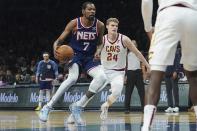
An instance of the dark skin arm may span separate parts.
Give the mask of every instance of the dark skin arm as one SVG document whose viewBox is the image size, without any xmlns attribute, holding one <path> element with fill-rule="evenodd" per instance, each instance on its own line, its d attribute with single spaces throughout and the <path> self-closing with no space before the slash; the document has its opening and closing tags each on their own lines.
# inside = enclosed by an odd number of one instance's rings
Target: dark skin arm
<svg viewBox="0 0 197 131">
<path fill-rule="evenodd" d="M 95 59 L 100 59 L 101 49 L 102 51 L 103 45 L 103 36 L 105 28 L 104 23 L 100 21 L 98 21 L 98 36 L 99 36 L 97 45 L 97 49 L 95 55 Z"/>
<path fill-rule="evenodd" d="M 53 47 L 54 56 L 57 60 L 58 57 L 61 57 L 59 53 L 58 54 L 57 50 L 59 47 L 60 46 L 64 43 L 64 41 L 68 36 L 75 28 L 77 26 L 77 22 L 75 18 L 74 20 L 71 20 L 67 25 L 65 28 L 65 29 L 56 41 L 54 42 Z"/>
</svg>

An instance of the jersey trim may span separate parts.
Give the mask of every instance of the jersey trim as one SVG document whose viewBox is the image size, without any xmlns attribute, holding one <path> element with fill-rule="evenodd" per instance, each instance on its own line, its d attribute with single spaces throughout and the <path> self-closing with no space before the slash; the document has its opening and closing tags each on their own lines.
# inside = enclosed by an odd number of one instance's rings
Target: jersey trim
<svg viewBox="0 0 197 131">
<path fill-rule="evenodd" d="M 98 30 L 98 20 L 96 20 L 96 31 L 97 37 L 99 33 Z"/>
<path fill-rule="evenodd" d="M 117 69 L 113 69 L 111 70 L 120 71 L 125 71 L 126 70 L 126 66 L 125 68 Z"/>
<path fill-rule="evenodd" d="M 103 36 L 103 45 L 105 45 L 105 36 Z"/>
<path fill-rule="evenodd" d="M 106 35 L 107 37 L 107 41 L 111 44 L 112 44 L 116 43 L 119 37 L 119 32 L 116 39 L 114 42 L 111 42 L 108 38 L 108 34 Z"/>
<path fill-rule="evenodd" d="M 126 48 L 124 44 L 123 43 L 123 35 L 121 33 L 121 43 L 124 48 Z"/>
<path fill-rule="evenodd" d="M 80 16 L 79 21 L 82 27 L 87 29 L 93 27 L 95 23 L 96 18 L 94 18 L 94 20 L 91 26 L 87 27 L 83 25 L 81 18 Z"/>
</svg>

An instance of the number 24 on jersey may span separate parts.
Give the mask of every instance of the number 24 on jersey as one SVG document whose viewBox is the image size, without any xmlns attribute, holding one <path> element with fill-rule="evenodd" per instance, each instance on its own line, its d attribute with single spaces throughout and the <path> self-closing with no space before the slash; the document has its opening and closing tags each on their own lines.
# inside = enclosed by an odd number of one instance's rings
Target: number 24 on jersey
<svg viewBox="0 0 197 131">
<path fill-rule="evenodd" d="M 118 54 L 116 54 L 108 53 L 107 56 L 107 61 L 117 61 L 118 58 Z"/>
</svg>

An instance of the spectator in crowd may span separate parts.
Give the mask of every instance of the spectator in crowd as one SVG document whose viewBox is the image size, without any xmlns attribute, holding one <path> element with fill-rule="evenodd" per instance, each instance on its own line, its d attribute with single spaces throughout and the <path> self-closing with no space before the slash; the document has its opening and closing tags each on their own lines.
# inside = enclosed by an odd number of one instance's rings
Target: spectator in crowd
<svg viewBox="0 0 197 131">
<path fill-rule="evenodd" d="M 44 91 L 46 94 L 46 99 L 47 103 L 49 101 L 51 97 L 50 93 L 52 88 L 52 81 L 58 77 L 58 69 L 57 64 L 52 60 L 48 58 L 50 57 L 48 52 L 44 52 L 43 55 L 43 60 L 42 60 L 38 63 L 36 75 L 36 83 L 39 83 L 40 87 L 39 96 L 39 102 L 38 107 L 34 110 L 39 111 L 42 107 L 42 106 L 44 95 Z"/>
<path fill-rule="evenodd" d="M 6 83 L 9 84 L 13 84 L 15 82 L 15 78 L 12 72 L 10 72 L 12 71 L 8 69 L 6 72 L 6 77 L 5 75 L 6 79 Z"/>
<path fill-rule="evenodd" d="M 143 109 L 144 105 L 144 99 L 145 91 L 144 87 L 143 76 L 141 68 L 141 63 L 139 59 L 134 53 L 130 52 L 129 51 L 127 58 L 127 69 L 126 73 L 127 79 L 126 83 L 125 96 L 125 113 L 129 113 L 130 111 L 130 106 L 131 96 L 134 88 L 136 85 L 136 87 L 138 91 L 139 97 L 140 95 L 141 106 Z M 137 43 L 133 40 L 132 42 L 134 43 L 137 48 Z"/>
<path fill-rule="evenodd" d="M 165 76 L 164 80 L 165 78 L 166 87 L 168 102 L 168 107 L 165 111 L 165 112 L 170 113 L 175 112 L 175 113 L 179 112 L 179 91 L 178 86 L 179 76 L 179 72 L 183 71 L 182 70 L 181 63 L 180 65 L 181 54 L 181 50 L 180 45 L 177 49 L 175 56 L 174 63 L 173 65 L 167 66 L 166 73 L 165 72 Z M 174 101 L 173 103 L 173 99 L 174 97 Z"/>
</svg>

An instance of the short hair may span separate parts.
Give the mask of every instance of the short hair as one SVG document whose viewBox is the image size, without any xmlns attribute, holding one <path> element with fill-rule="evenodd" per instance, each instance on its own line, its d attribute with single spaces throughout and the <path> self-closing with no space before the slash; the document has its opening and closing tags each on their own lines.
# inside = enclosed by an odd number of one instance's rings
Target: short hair
<svg viewBox="0 0 197 131">
<path fill-rule="evenodd" d="M 50 53 L 46 51 L 42 53 L 42 55 L 47 54 L 49 57 L 50 55 Z"/>
<path fill-rule="evenodd" d="M 114 22 L 118 24 L 119 24 L 119 20 L 116 18 L 109 18 L 108 20 L 107 18 L 106 25 L 109 25 L 110 22 Z"/>
<path fill-rule="evenodd" d="M 85 10 L 88 4 L 95 4 L 89 1 L 86 2 L 85 1 L 82 5 L 82 10 Z"/>
</svg>

